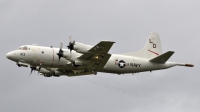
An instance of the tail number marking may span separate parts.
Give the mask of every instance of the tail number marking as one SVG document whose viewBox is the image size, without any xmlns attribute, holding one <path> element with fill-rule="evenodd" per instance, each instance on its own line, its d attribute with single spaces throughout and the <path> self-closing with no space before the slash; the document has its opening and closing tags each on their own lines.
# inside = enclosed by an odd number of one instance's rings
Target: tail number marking
<svg viewBox="0 0 200 112">
<path fill-rule="evenodd" d="M 153 48 L 156 48 L 156 44 L 151 41 L 151 39 L 149 39 L 149 43 L 152 43 L 153 44 Z"/>
</svg>

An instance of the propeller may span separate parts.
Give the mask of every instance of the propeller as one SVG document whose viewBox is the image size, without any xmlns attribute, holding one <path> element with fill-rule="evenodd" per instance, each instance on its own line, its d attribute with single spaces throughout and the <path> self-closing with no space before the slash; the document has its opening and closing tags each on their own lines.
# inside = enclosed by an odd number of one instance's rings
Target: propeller
<svg viewBox="0 0 200 112">
<path fill-rule="evenodd" d="M 71 55 L 71 51 L 74 49 L 75 41 L 74 39 L 72 43 L 71 39 L 71 35 L 69 38 L 69 45 L 67 46 L 70 51 L 70 55 Z"/>
<path fill-rule="evenodd" d="M 60 47 L 60 49 L 58 53 L 57 54 L 60 62 L 60 58 L 63 57 L 63 52 L 62 48 L 63 44 L 61 42 Z"/>
<path fill-rule="evenodd" d="M 38 72 L 39 75 L 40 71 L 41 67 L 39 67 Z"/>
<path fill-rule="evenodd" d="M 16 65 L 17 63 L 18 67 L 22 67 L 21 66 L 17 61 Z"/>
<path fill-rule="evenodd" d="M 71 41 L 71 35 L 69 38 L 69 45 L 67 46 L 70 51 L 70 55 L 71 57 L 71 52 L 73 49 L 75 44 L 75 40 L 73 41 Z M 61 42 L 59 52 L 57 53 L 59 60 L 60 63 L 60 58 L 63 57 L 64 54 L 62 53 L 65 51 L 62 50 L 63 44 Z"/>
<path fill-rule="evenodd" d="M 30 76 L 32 73 L 32 72 L 36 70 L 36 67 L 30 67 L 31 69 Z"/>
</svg>

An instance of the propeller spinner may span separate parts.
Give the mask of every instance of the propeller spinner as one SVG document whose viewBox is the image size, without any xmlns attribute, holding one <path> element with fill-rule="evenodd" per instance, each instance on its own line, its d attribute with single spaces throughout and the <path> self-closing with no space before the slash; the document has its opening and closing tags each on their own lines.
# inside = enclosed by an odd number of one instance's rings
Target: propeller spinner
<svg viewBox="0 0 200 112">
<path fill-rule="evenodd" d="M 61 42 L 60 47 L 60 49 L 58 53 L 57 54 L 59 58 L 59 62 L 60 60 L 60 58 L 63 57 L 63 52 L 62 48 L 63 44 Z"/>
<path fill-rule="evenodd" d="M 72 43 L 71 39 L 71 35 L 69 38 L 69 45 L 67 46 L 70 51 L 70 53 L 71 55 L 71 51 L 74 49 L 75 41 L 74 39 Z"/>
</svg>

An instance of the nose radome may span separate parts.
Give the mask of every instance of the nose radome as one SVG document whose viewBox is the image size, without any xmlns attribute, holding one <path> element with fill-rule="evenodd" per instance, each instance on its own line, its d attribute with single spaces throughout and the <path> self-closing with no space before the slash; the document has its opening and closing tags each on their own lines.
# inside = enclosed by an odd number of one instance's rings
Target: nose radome
<svg viewBox="0 0 200 112">
<path fill-rule="evenodd" d="M 11 56 L 11 53 L 10 52 L 6 54 L 6 56 L 9 60 Z"/>
<path fill-rule="evenodd" d="M 13 52 L 10 52 L 6 54 L 6 56 L 7 58 L 12 60 L 12 58 L 14 54 Z"/>
</svg>

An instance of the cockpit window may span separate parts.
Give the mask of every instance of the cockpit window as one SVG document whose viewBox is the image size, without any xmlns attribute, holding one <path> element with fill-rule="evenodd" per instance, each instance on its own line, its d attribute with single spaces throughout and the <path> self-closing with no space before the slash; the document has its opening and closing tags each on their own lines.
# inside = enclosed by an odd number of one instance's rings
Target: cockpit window
<svg viewBox="0 0 200 112">
<path fill-rule="evenodd" d="M 22 50 L 28 50 L 27 47 L 28 46 L 24 46 Z"/>
<path fill-rule="evenodd" d="M 19 50 L 28 50 L 27 46 L 21 46 L 23 47 L 19 47 Z"/>
</svg>

